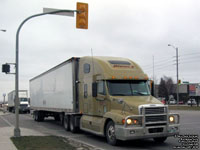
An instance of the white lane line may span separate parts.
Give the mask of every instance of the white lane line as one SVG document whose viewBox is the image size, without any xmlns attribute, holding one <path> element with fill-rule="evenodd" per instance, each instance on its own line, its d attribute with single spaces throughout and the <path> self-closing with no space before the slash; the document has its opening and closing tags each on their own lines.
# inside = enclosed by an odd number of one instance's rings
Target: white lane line
<svg viewBox="0 0 200 150">
<path fill-rule="evenodd" d="M 9 121 L 4 118 L 5 117 L 0 116 L 0 118 L 4 121 L 11 127 L 13 127 L 13 126 Z"/>
</svg>

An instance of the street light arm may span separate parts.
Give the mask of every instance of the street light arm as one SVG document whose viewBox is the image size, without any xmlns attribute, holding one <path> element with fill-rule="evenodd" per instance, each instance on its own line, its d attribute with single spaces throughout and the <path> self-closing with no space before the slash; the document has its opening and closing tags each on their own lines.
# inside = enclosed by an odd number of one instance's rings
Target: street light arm
<svg viewBox="0 0 200 150">
<path fill-rule="evenodd" d="M 175 49 L 177 48 L 173 45 L 169 44 L 167 45 L 170 46 L 174 48 Z"/>
<path fill-rule="evenodd" d="M 41 13 L 33 15 L 27 18 L 23 21 L 22 22 L 19 26 L 16 33 L 16 62 L 15 79 L 15 109 L 16 119 L 16 123 L 14 131 L 14 136 L 16 137 L 20 137 L 19 120 L 19 97 L 18 93 L 19 89 L 19 34 L 22 27 L 27 21 L 33 18 L 49 14 L 53 14 L 67 12 L 80 12 L 77 10 L 56 10 L 56 11 Z"/>
</svg>

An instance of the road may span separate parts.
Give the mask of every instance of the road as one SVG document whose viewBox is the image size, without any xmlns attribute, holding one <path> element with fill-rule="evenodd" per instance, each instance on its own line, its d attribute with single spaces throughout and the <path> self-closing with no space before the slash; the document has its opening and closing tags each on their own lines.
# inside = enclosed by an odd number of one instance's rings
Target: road
<svg viewBox="0 0 200 150">
<path fill-rule="evenodd" d="M 133 150 L 131 149 L 138 150 L 169 150 L 173 149 L 181 144 L 177 141 L 181 138 L 175 137 L 169 137 L 166 141 L 165 143 L 161 144 L 156 143 L 152 140 L 151 139 L 145 140 L 137 140 L 122 142 L 119 146 L 115 147 L 112 146 L 107 144 L 105 138 L 96 136 L 88 133 L 82 132 L 78 134 L 73 134 L 70 132 L 66 132 L 62 126 L 57 122 L 56 122 L 51 118 L 49 118 L 43 122 L 37 122 L 33 121 L 33 119 L 31 115 L 27 114 L 20 114 L 20 128 L 26 128 L 40 132 L 43 134 L 48 135 L 53 135 L 69 137 L 89 144 L 99 148 L 101 149 L 110 150 Z M 181 118 L 181 130 L 180 135 L 184 136 L 187 135 L 197 135 L 194 137 L 196 137 L 200 138 L 200 112 L 198 111 L 175 111 L 175 112 L 180 114 Z M 15 116 L 14 114 L 8 114 L 6 115 L 0 116 L 0 127 L 13 126 L 14 126 Z"/>
</svg>

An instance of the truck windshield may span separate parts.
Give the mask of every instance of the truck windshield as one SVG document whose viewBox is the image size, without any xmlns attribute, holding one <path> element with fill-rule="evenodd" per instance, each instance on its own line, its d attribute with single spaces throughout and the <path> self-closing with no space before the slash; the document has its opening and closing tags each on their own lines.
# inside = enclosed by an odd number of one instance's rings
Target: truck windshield
<svg viewBox="0 0 200 150">
<path fill-rule="evenodd" d="M 20 98 L 20 102 L 27 102 L 29 100 L 26 98 Z"/>
<path fill-rule="evenodd" d="M 149 88 L 147 82 L 148 81 L 140 80 L 110 80 L 108 81 L 107 82 L 108 90 L 110 95 L 115 96 L 149 96 L 150 94 Z"/>
</svg>

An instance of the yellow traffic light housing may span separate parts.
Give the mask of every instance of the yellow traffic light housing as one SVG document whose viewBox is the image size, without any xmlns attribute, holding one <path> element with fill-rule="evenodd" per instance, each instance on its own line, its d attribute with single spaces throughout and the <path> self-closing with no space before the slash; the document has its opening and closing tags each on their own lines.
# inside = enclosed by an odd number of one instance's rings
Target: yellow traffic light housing
<svg viewBox="0 0 200 150">
<path fill-rule="evenodd" d="M 178 84 L 180 85 L 181 84 L 181 80 L 178 80 Z"/>
<path fill-rule="evenodd" d="M 84 29 L 88 29 L 88 4 L 86 3 L 82 3 L 78 2 L 77 5 L 77 12 L 78 10 L 76 17 L 76 28 Z"/>
</svg>

